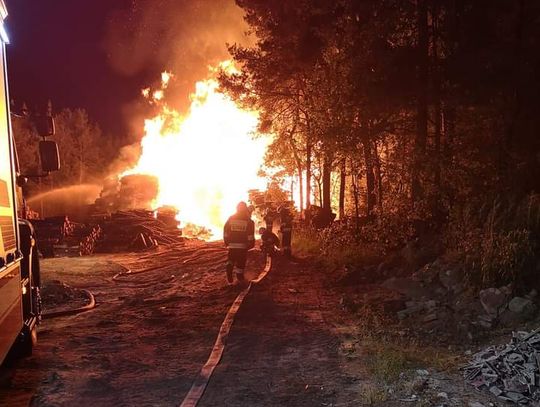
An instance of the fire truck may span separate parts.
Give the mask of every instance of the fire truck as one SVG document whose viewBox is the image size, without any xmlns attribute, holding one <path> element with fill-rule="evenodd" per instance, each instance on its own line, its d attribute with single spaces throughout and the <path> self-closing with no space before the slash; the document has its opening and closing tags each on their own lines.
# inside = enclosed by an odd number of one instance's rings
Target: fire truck
<svg viewBox="0 0 540 407">
<path fill-rule="evenodd" d="M 10 42 L 4 24 L 8 14 L 4 0 L 0 0 L 0 364 L 4 361 L 9 354 L 24 356 L 30 354 L 37 338 L 36 329 L 40 319 L 40 285 L 39 262 L 34 231 L 29 221 L 18 217 L 18 207 L 22 201 L 21 187 L 27 179 L 27 176 L 20 174 L 15 145 L 11 127 L 9 98 L 6 61 L 6 45 Z M 57 145 L 55 141 L 45 139 L 54 133 L 54 124 L 52 117 L 42 116 L 36 122 L 36 129 L 42 138 L 39 142 L 39 152 L 42 174 L 35 174 L 31 176 L 45 176 L 51 171 L 58 170 L 60 165 Z"/>
</svg>

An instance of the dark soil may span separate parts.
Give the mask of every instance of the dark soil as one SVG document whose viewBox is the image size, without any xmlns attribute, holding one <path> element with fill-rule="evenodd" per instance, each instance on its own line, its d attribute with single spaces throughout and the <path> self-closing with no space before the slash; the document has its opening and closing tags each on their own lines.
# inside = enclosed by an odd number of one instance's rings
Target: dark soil
<svg viewBox="0 0 540 407">
<path fill-rule="evenodd" d="M 96 295 L 97 307 L 85 313 L 43 321 L 39 331 L 39 343 L 32 357 L 20 361 L 16 367 L 0 367 L 0 406 L 176 406 L 181 403 L 208 357 L 225 315 L 241 288 L 227 285 L 224 270 L 226 252 L 221 244 L 186 241 L 181 244 L 143 253 L 48 259 L 43 262 L 43 277 L 45 281 L 45 300 L 48 307 L 61 307 L 70 302 L 80 305 L 80 289 L 88 289 Z M 253 286 L 240 309 L 227 340 L 224 354 L 199 405 L 204 406 L 293 406 L 412 405 L 401 401 L 413 396 L 433 406 L 439 392 L 448 392 L 447 406 L 467 405 L 467 400 L 478 400 L 457 374 L 440 373 L 428 365 L 430 382 L 418 388 L 417 366 L 390 365 L 400 375 L 397 382 L 382 382 L 375 372 L 387 367 L 365 342 L 369 315 L 349 307 L 360 298 L 387 298 L 388 292 L 364 285 L 361 292 L 353 292 L 337 283 L 338 277 L 303 260 L 289 261 L 277 258 L 272 270 L 262 282 Z M 264 267 L 262 253 L 253 251 L 248 261 L 248 278 L 253 280 Z M 381 348 L 387 338 L 379 337 Z"/>
</svg>

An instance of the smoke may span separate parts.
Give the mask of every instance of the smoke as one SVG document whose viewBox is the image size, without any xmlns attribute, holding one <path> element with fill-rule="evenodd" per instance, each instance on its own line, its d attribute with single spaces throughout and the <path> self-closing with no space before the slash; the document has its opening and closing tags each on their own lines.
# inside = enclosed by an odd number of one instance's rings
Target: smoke
<svg viewBox="0 0 540 407">
<path fill-rule="evenodd" d="M 82 184 L 59 188 L 31 197 L 27 202 L 31 209 L 39 211 L 42 217 L 62 216 L 66 215 L 73 220 L 84 220 L 88 214 L 89 205 L 93 204 L 99 195 L 102 188 L 100 185 L 88 184 Z"/>
<path fill-rule="evenodd" d="M 243 11 L 235 4 L 234 0 L 132 0 L 130 8 L 116 11 L 110 16 L 105 36 L 105 46 L 111 64 L 118 73 L 128 76 L 134 76 L 146 73 L 167 70 L 175 74 L 175 80 L 171 85 L 169 94 L 175 95 L 174 106 L 182 110 L 187 106 L 189 93 L 193 91 L 193 84 L 207 76 L 209 66 L 229 57 L 226 44 L 249 44 L 251 39 L 245 34 L 247 26 L 243 19 Z"/>
<path fill-rule="evenodd" d="M 111 65 L 115 72 L 135 83 L 141 83 L 141 88 L 154 85 L 158 87 L 161 72 L 167 71 L 175 75 L 166 92 L 165 101 L 168 105 L 180 112 L 185 112 L 190 104 L 189 96 L 194 90 L 195 82 L 206 79 L 209 73 L 208 68 L 230 57 L 226 44 L 252 45 L 254 39 L 246 34 L 248 28 L 243 18 L 243 11 L 236 5 L 234 0 L 127 0 L 130 6 L 111 11 L 105 29 L 103 45 Z M 109 169 L 111 174 L 119 173 L 134 166 L 140 154 L 140 140 L 142 136 L 145 118 L 153 116 L 155 112 L 141 96 L 122 106 L 120 119 L 127 124 L 131 134 L 126 141 L 133 144 L 123 148 Z"/>
<path fill-rule="evenodd" d="M 134 167 L 137 163 L 141 154 L 141 147 L 138 142 L 133 144 L 127 145 L 120 149 L 118 155 L 114 161 L 110 164 L 107 170 L 109 177 L 120 173 L 125 171 L 126 169 Z"/>
</svg>

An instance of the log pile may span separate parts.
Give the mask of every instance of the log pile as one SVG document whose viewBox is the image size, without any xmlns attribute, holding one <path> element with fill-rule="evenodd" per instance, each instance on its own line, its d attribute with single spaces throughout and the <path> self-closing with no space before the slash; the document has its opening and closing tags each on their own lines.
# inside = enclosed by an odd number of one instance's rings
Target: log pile
<svg viewBox="0 0 540 407">
<path fill-rule="evenodd" d="M 42 219 L 32 219 L 31 221 L 36 232 L 38 247 L 44 257 L 53 257 L 56 253 L 60 252 L 67 255 L 75 255 L 79 256 L 92 254 L 101 235 L 101 227 L 98 225 L 89 225 L 72 222 L 65 216 L 59 216 Z"/>
<path fill-rule="evenodd" d="M 173 230 L 179 228 L 180 222 L 176 219 L 178 212 L 176 208 L 169 206 L 164 206 L 157 209 L 156 214 L 156 218 L 169 228 Z"/>
<path fill-rule="evenodd" d="M 81 256 L 94 254 L 95 249 L 97 244 L 102 235 L 102 231 L 100 225 L 88 225 L 78 224 L 74 231 L 73 235 L 67 240 L 72 240 L 72 242 L 78 244 L 78 251 Z"/>
<path fill-rule="evenodd" d="M 54 257 L 54 246 L 63 243 L 67 236 L 70 236 L 73 232 L 74 228 L 74 224 L 70 222 L 67 216 L 59 216 L 42 219 L 32 219 L 31 222 L 35 230 L 39 249 L 44 257 Z"/>
<path fill-rule="evenodd" d="M 183 240 L 181 231 L 177 226 L 177 222 L 173 223 L 172 222 L 166 223 L 161 219 L 157 218 L 152 211 L 144 210 L 140 210 L 121 211 L 102 217 L 99 221 L 102 231 L 102 237 L 98 243 L 97 251 L 104 252 L 115 252 L 127 250 L 142 250 L 154 247 L 161 244 L 172 244 L 181 242 Z"/>
</svg>

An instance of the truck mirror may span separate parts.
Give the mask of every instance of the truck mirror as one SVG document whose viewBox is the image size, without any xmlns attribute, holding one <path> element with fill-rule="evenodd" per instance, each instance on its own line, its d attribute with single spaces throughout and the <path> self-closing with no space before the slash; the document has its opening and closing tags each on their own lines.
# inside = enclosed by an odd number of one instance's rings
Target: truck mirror
<svg viewBox="0 0 540 407">
<path fill-rule="evenodd" d="M 40 116 L 36 118 L 35 123 L 38 134 L 42 137 L 47 137 L 55 135 L 55 126 L 53 117 L 49 116 Z"/>
<path fill-rule="evenodd" d="M 42 171 L 47 172 L 58 171 L 60 168 L 60 159 L 59 154 L 58 147 L 56 142 L 52 140 L 41 140 L 39 143 L 39 151 Z"/>
</svg>

